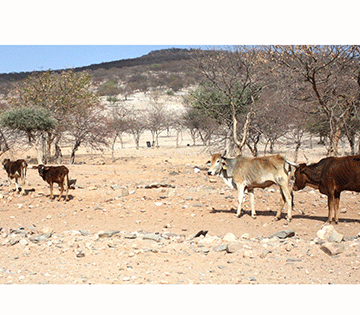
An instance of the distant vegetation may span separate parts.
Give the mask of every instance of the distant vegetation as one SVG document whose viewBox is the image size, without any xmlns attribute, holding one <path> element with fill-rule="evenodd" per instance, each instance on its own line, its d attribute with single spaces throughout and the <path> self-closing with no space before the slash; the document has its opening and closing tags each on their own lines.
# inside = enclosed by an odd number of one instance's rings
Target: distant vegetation
<svg viewBox="0 0 360 315">
<path fill-rule="evenodd" d="M 3 96 L 1 102 L 2 110 L 16 110 L 17 98 L 25 96 L 30 90 L 21 90 L 25 82 L 33 81 L 36 93 L 31 95 L 31 102 L 24 101 L 21 106 L 30 106 L 41 100 L 38 106 L 52 109 L 65 94 L 68 100 L 60 104 L 75 104 L 67 114 L 69 119 L 65 125 L 60 123 L 64 119 L 53 110 L 58 125 L 50 134 L 47 130 L 48 143 L 47 152 L 51 152 L 50 143 L 60 146 L 56 139 L 72 145 L 72 163 L 79 144 L 96 148 L 111 147 L 113 152 L 118 138 L 123 148 L 122 135 L 126 133 L 133 136 L 135 144 L 139 147 L 141 134 L 145 131 L 151 132 L 154 146 L 159 146 L 159 134 L 176 132 L 177 140 L 184 129 L 192 136 L 194 146 L 198 140 L 205 146 L 226 147 L 231 154 L 239 154 L 246 146 L 256 157 L 260 141 L 265 144 L 265 149 L 272 153 L 277 142 L 282 138 L 294 144 L 296 158 L 305 133 L 315 134 L 326 147 L 329 155 L 338 155 L 338 145 L 340 140 L 348 141 L 352 154 L 360 151 L 360 67 L 358 46 L 317 46 L 237 46 L 208 50 L 170 49 L 155 51 L 139 58 L 109 62 L 68 70 L 0 74 L 0 92 Z M 6 124 L 4 120 L 0 134 L 0 148 L 3 152 L 19 141 L 19 136 L 6 129 L 17 124 Z M 140 110 L 133 108 L 127 100 L 142 91 L 148 103 L 147 108 Z M 170 111 L 163 105 L 163 99 L 175 97 L 187 111 Z M 72 94 L 71 88 L 64 94 L 61 89 L 83 80 L 80 93 Z M 105 115 L 100 96 L 109 103 Z M 55 93 L 49 92 L 54 86 L 58 87 Z M 54 152 L 62 152 L 58 146 Z M 43 83 L 46 76 L 48 83 Z"/>
</svg>

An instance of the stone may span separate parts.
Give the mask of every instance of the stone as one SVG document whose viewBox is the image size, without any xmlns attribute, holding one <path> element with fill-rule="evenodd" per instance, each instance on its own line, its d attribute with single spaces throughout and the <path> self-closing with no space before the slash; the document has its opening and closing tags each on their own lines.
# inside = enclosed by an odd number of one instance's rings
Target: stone
<svg viewBox="0 0 360 315">
<path fill-rule="evenodd" d="M 319 239 L 324 240 L 328 239 L 328 238 L 332 233 L 334 231 L 334 227 L 331 225 L 326 225 L 322 227 L 323 228 L 316 233 L 318 234 L 316 234 Z"/>
<path fill-rule="evenodd" d="M 52 234 L 50 233 L 42 233 L 44 234 L 40 234 L 29 238 L 31 242 L 37 243 L 41 241 L 44 241 L 51 237 Z"/>
<path fill-rule="evenodd" d="M 13 237 L 9 239 L 9 245 L 13 246 L 14 245 L 18 243 L 19 243 L 20 239 L 17 237 Z"/>
<path fill-rule="evenodd" d="M 161 236 L 158 234 L 152 233 L 148 233 L 150 234 L 146 234 L 143 236 L 143 240 L 152 240 L 158 242 L 162 241 L 161 240 Z"/>
<path fill-rule="evenodd" d="M 330 236 L 328 237 L 328 241 L 331 242 L 339 243 L 344 239 L 344 235 L 338 232 L 334 229 Z"/>
<path fill-rule="evenodd" d="M 124 238 L 129 239 L 136 239 L 137 238 L 137 234 L 135 233 L 126 233 L 128 234 L 124 234 Z"/>
<path fill-rule="evenodd" d="M 327 254 L 330 256 L 334 256 L 344 252 L 345 251 L 345 247 L 343 244 L 327 242 L 320 247 L 321 251 L 322 250 Z"/>
<path fill-rule="evenodd" d="M 25 239 L 21 239 L 19 242 L 21 245 L 26 246 L 28 245 L 28 241 Z"/>
<path fill-rule="evenodd" d="M 218 252 L 225 251 L 227 248 L 227 244 L 223 244 L 213 247 L 213 251 Z"/>
<path fill-rule="evenodd" d="M 265 258 L 270 252 L 271 254 L 271 251 L 264 249 L 266 250 L 262 250 L 260 254 L 260 258 Z"/>
<path fill-rule="evenodd" d="M 109 238 L 116 234 L 120 232 L 121 231 L 113 230 L 109 230 L 111 231 L 103 232 L 105 231 L 100 231 L 98 234 L 99 238 L 107 238 L 107 237 Z"/>
<path fill-rule="evenodd" d="M 288 242 L 285 246 L 285 250 L 289 252 L 293 249 L 294 244 L 292 242 Z"/>
<path fill-rule="evenodd" d="M 79 232 L 80 232 L 82 236 L 88 236 L 92 234 L 90 233 L 85 230 L 79 230 Z"/>
<path fill-rule="evenodd" d="M 281 230 L 283 231 L 276 232 L 272 234 L 269 236 L 267 237 L 270 239 L 274 237 L 279 237 L 277 238 L 283 239 L 295 236 L 295 232 L 292 230 Z"/>
<path fill-rule="evenodd" d="M 231 233 L 228 233 L 224 236 L 223 241 L 232 242 L 236 241 L 236 237 L 235 235 Z"/>
<path fill-rule="evenodd" d="M 227 245 L 226 249 L 227 253 L 234 253 L 241 249 L 242 248 L 242 244 L 238 242 L 232 242 L 228 244 Z"/>
<path fill-rule="evenodd" d="M 78 258 L 82 258 L 86 256 L 85 255 L 82 250 L 78 250 L 76 253 L 76 257 Z"/>
</svg>

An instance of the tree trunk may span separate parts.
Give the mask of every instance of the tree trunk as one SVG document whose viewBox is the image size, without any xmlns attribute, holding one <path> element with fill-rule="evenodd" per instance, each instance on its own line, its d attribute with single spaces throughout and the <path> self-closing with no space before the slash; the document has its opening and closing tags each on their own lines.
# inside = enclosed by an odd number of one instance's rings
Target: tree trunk
<svg viewBox="0 0 360 315">
<path fill-rule="evenodd" d="M 112 161 L 115 161 L 114 153 L 116 140 L 118 136 L 118 133 L 116 133 L 112 143 L 111 149 L 112 155 Z"/>
<path fill-rule="evenodd" d="M 337 124 L 335 132 L 331 133 L 330 134 L 330 147 L 329 147 L 327 156 L 333 156 L 337 157 L 338 155 L 338 144 L 341 137 L 341 129 Z"/>
<path fill-rule="evenodd" d="M 81 143 L 81 141 L 77 140 L 74 145 L 71 152 L 70 159 L 70 164 L 74 164 L 75 157 L 75 153 L 78 149 Z"/>
<path fill-rule="evenodd" d="M 55 144 L 54 142 L 55 148 L 55 160 L 57 164 L 61 164 L 62 160 L 62 155 L 61 146 L 60 148 L 59 143 L 61 138 L 59 135 L 55 140 Z"/>
<path fill-rule="evenodd" d="M 47 149 L 46 142 L 47 144 L 46 138 L 43 133 L 36 138 L 36 144 L 38 164 L 44 164 L 44 166 L 47 162 L 47 158 L 46 153 Z"/>
</svg>

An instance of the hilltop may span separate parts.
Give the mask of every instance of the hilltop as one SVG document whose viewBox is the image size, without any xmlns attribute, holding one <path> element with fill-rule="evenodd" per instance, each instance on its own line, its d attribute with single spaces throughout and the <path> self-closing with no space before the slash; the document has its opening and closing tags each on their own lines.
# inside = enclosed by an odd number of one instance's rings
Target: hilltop
<svg viewBox="0 0 360 315">
<path fill-rule="evenodd" d="M 93 64 L 88 66 L 74 68 L 75 72 L 86 71 L 93 75 L 93 81 L 95 86 L 99 87 L 100 84 L 112 80 L 111 85 L 116 86 L 121 80 L 120 85 L 127 81 L 137 81 L 137 88 L 142 85 L 142 89 L 157 86 L 163 86 L 170 85 L 167 87 L 174 89 L 182 88 L 185 83 L 192 84 L 196 80 L 187 64 L 195 50 L 191 49 L 184 49 L 172 48 L 153 51 L 148 54 L 137 58 L 125 59 L 97 64 Z M 33 71 L 31 72 L 18 72 L 0 74 L 0 93 L 6 94 L 12 87 L 14 82 L 22 80 L 31 74 L 43 72 L 41 71 Z M 60 72 L 67 69 L 53 70 L 53 72 Z M 149 71 L 154 74 L 149 79 Z M 165 74 L 172 74 L 171 78 Z M 173 84 L 175 80 L 178 84 Z M 185 79 L 183 83 L 177 82 L 182 81 Z"/>
</svg>

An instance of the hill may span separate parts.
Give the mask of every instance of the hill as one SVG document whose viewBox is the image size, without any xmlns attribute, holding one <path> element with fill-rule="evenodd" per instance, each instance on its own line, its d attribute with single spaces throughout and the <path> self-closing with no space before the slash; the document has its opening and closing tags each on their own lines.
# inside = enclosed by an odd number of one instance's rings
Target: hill
<svg viewBox="0 0 360 315">
<path fill-rule="evenodd" d="M 192 49 L 181 49 L 174 48 L 168 49 L 153 51 L 146 55 L 136 58 L 119 60 L 115 61 L 74 68 L 75 71 L 87 71 L 93 76 L 95 86 L 98 87 L 105 82 L 109 82 L 112 87 L 125 87 L 126 83 L 133 83 L 127 89 L 128 93 L 136 89 L 144 90 L 151 87 L 164 86 L 174 90 L 182 88 L 185 84 L 193 84 L 196 79 L 190 68 L 187 64 L 194 52 Z M 0 93 L 5 94 L 12 88 L 14 82 L 21 80 L 34 73 L 39 73 L 42 71 L 34 71 L 32 72 L 25 72 L 0 74 Z M 110 94 L 118 94 L 119 90 L 110 89 Z M 54 70 L 55 74 L 64 70 Z M 100 93 L 103 94 L 109 92 L 105 90 Z M 152 75 L 148 75 L 151 71 Z"/>
</svg>

